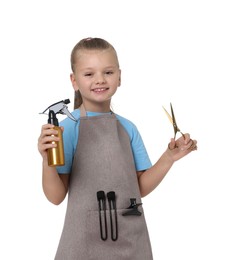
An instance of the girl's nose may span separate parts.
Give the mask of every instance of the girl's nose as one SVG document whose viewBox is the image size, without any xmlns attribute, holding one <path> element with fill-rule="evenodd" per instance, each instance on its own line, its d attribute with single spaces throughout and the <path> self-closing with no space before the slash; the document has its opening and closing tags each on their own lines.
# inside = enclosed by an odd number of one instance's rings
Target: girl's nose
<svg viewBox="0 0 235 260">
<path fill-rule="evenodd" d="M 103 74 L 98 74 L 95 79 L 95 83 L 97 84 L 101 84 L 105 83 L 105 78 Z"/>
</svg>

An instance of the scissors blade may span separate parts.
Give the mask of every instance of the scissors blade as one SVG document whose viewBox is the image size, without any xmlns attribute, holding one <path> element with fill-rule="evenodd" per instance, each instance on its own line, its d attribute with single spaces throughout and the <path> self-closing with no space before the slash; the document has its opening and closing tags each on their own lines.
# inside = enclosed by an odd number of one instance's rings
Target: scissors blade
<svg viewBox="0 0 235 260">
<path fill-rule="evenodd" d="M 171 102 L 170 104 L 172 117 L 172 123 L 175 128 L 178 129 L 175 118 L 173 108 Z"/>
<path fill-rule="evenodd" d="M 163 107 L 164 110 L 166 114 L 172 125 L 173 125 L 173 121 L 172 118 L 165 108 Z"/>
<path fill-rule="evenodd" d="M 176 122 L 173 109 L 171 102 L 170 104 L 172 116 L 172 123 L 173 121 L 172 125 L 173 123 L 174 133 L 174 140 L 178 131 L 179 133 L 180 131 L 180 130 L 177 125 Z"/>
<path fill-rule="evenodd" d="M 179 131 L 185 140 L 185 135 L 181 132 L 176 123 L 176 122 L 173 109 L 171 102 L 170 104 L 172 116 L 170 116 L 170 115 L 164 107 L 162 108 L 165 110 L 166 114 L 168 117 L 173 126 L 174 130 L 174 140 L 176 137 L 177 131 L 178 133 Z"/>
</svg>

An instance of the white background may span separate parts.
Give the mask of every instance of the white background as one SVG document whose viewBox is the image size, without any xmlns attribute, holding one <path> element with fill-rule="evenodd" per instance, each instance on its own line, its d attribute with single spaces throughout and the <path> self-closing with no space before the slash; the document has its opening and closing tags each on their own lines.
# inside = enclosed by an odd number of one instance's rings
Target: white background
<svg viewBox="0 0 235 260">
<path fill-rule="evenodd" d="M 41 158 L 37 150 L 37 139 L 40 133 L 41 126 L 48 118 L 38 114 L 51 104 L 65 98 L 70 98 L 69 110 L 73 107 L 73 90 L 69 81 L 70 67 L 69 58 L 72 47 L 82 38 L 91 36 L 104 38 L 112 43 L 118 52 L 122 73 L 122 85 L 113 100 L 114 111 L 132 120 L 138 127 L 153 163 L 159 158 L 173 134 L 173 130 L 163 110 L 162 105 L 169 109 L 169 103 L 172 102 L 178 124 L 183 132 L 189 132 L 193 138 L 198 140 L 198 150 L 175 164 L 160 186 L 143 200 L 155 260 L 198 260 L 219 259 L 234 260 L 235 256 L 234 167 L 234 92 L 235 76 L 235 9 L 232 0 L 218 0 L 176 1 L 170 0 L 154 1 L 122 0 L 116 1 L 94 0 L 88 1 L 56 0 L 26 1 L 9 0 L 0 2 L 0 61 L 1 121 L 0 135 L 1 139 L 1 181 L 0 198 L 1 202 L 0 231 L 1 246 L 0 259 L 49 260 L 53 259 L 62 229 L 66 205 L 66 200 L 59 206 L 54 206 L 46 200 L 41 187 Z"/>
</svg>

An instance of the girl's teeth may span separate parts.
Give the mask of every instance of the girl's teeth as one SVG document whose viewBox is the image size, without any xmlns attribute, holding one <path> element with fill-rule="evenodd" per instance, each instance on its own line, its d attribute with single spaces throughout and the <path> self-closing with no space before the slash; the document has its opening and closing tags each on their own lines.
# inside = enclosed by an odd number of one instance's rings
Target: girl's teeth
<svg viewBox="0 0 235 260">
<path fill-rule="evenodd" d="M 100 92 L 105 90 L 105 88 L 100 88 L 102 89 L 94 89 L 95 92 Z"/>
</svg>

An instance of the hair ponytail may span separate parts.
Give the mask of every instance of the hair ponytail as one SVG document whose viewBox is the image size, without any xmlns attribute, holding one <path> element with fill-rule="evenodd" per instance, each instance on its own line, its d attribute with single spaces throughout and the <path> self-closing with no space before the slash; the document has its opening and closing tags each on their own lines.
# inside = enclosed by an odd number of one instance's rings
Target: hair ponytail
<svg viewBox="0 0 235 260">
<path fill-rule="evenodd" d="M 74 109 L 75 109 L 79 108 L 82 104 L 83 102 L 81 94 L 79 90 L 78 90 L 74 92 Z"/>
</svg>

